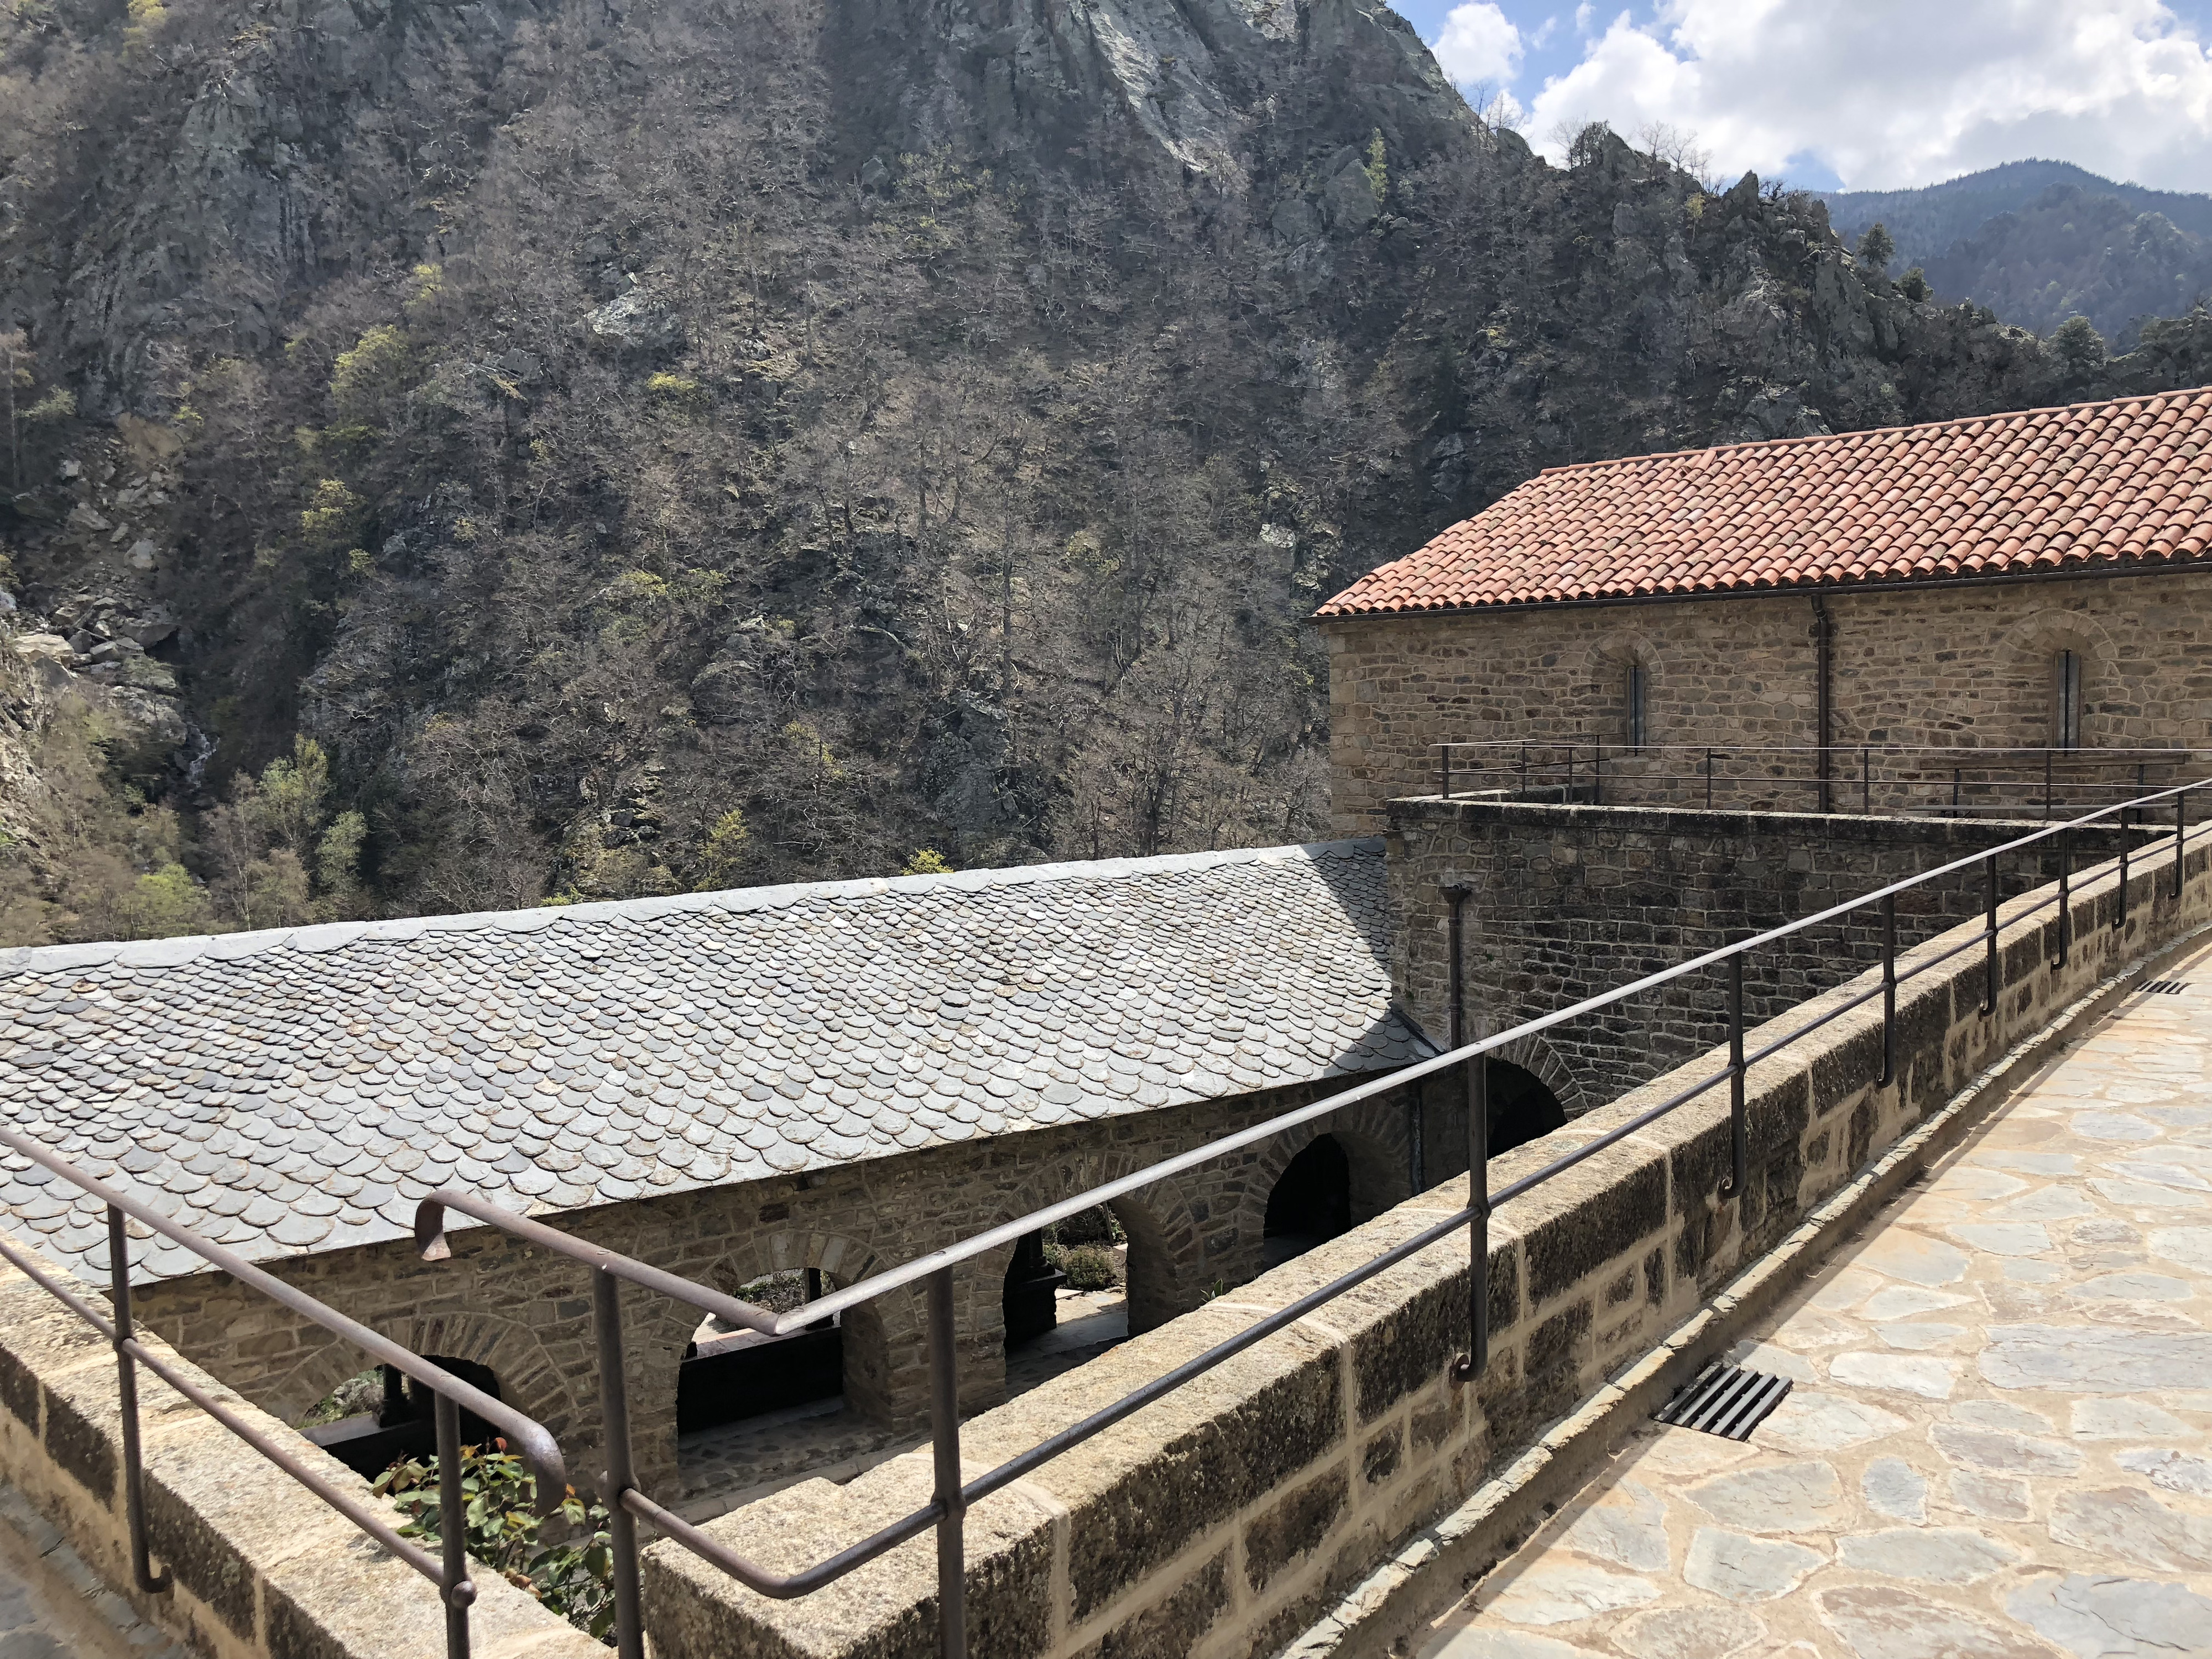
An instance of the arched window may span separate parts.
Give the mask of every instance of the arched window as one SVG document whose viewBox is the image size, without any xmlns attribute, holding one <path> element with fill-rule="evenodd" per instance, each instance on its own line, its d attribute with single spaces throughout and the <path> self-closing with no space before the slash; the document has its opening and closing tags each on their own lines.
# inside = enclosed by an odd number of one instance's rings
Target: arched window
<svg viewBox="0 0 2212 1659">
<path fill-rule="evenodd" d="M 2054 748 L 2071 750 L 2081 747 L 2082 722 L 2081 653 L 2068 649 L 2057 651 L 2053 660 L 2053 711 L 2051 725 L 2051 744 Z"/>
<path fill-rule="evenodd" d="M 1632 659 L 1626 669 L 1626 700 L 1627 745 L 1632 750 L 1642 750 L 1647 742 L 1647 704 L 1648 673 L 1642 661 Z"/>
</svg>

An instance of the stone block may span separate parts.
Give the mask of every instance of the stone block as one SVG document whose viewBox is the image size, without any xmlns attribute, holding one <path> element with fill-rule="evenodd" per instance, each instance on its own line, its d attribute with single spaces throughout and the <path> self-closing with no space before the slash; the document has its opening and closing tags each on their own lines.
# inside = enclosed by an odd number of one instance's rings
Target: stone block
<svg viewBox="0 0 2212 1659">
<path fill-rule="evenodd" d="M 1351 1502 L 1348 1472 L 1341 1465 L 1288 1492 L 1244 1528 L 1245 1571 L 1248 1584 L 1255 1594 L 1264 1593 L 1287 1568 L 1320 1547 Z"/>
<path fill-rule="evenodd" d="M 1531 1192 L 1524 1202 L 1548 1200 L 1553 1214 L 1528 1231 L 1523 1247 L 1528 1266 L 1528 1289 L 1531 1303 L 1540 1307 L 1622 1255 L 1634 1252 L 1664 1230 L 1668 1215 L 1668 1170 L 1663 1158 L 1631 1140 L 1592 1157 Z"/>
<path fill-rule="evenodd" d="M 651 1545 L 641 1561 L 648 1630 L 657 1659 L 726 1659 L 734 1653 L 779 1656 L 779 1659 L 905 1659 L 938 1645 L 934 1534 L 927 1532 L 837 1580 L 836 1588 L 806 1597 L 781 1601 L 756 1594 L 669 1540 Z M 842 1487 L 820 1480 L 805 1481 L 708 1524 L 708 1534 L 774 1572 L 787 1574 L 813 1565 L 929 1503 L 932 1477 L 927 1459 L 908 1455 L 881 1466 Z M 969 1651 L 1017 1658 L 1045 1653 L 1049 1644 L 1054 1514 L 1016 1489 L 997 1494 L 970 1510 L 965 1521 Z"/>
<path fill-rule="evenodd" d="M 1128 1618 L 1080 1652 L 1077 1659 L 1158 1659 L 1158 1656 L 1188 1653 L 1193 1650 L 1232 1603 L 1229 1553 L 1224 1551 L 1212 1556 L 1159 1602 Z"/>
</svg>

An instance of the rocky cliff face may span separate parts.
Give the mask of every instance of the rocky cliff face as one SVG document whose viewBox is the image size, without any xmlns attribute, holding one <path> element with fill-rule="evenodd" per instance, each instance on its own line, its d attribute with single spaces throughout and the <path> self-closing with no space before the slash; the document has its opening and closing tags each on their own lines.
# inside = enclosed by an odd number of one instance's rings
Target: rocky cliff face
<svg viewBox="0 0 2212 1659">
<path fill-rule="evenodd" d="M 180 737 L 118 809 L 182 814 L 176 856 L 218 885 L 217 924 L 363 908 L 463 908 L 896 867 L 925 846 L 963 863 L 1282 840 L 1321 830 L 1323 666 L 1301 619 L 1324 592 L 1550 464 L 1627 451 L 1943 416 L 2212 379 L 2212 330 L 2200 319 L 2154 325 L 2127 359 L 2065 358 L 1984 313 L 1919 302 L 1850 262 L 1816 203 L 1743 184 L 1723 196 L 1599 133 L 1557 170 L 1474 120 L 1401 20 L 1335 0 L 690 0 L 623 14 L 600 4 L 49 3 L 17 7 L 0 61 L 0 328 L 9 390 L 4 536 L 29 630 L 61 638 L 72 676 L 137 674 Z M 263 864 L 284 850 L 270 801 L 310 765 L 301 733 L 331 757 L 330 832 L 359 812 L 358 884 L 292 823 L 295 872 L 220 878 L 222 852 L 255 823 Z M 129 632 L 148 615 L 176 623 L 153 645 Z"/>
</svg>

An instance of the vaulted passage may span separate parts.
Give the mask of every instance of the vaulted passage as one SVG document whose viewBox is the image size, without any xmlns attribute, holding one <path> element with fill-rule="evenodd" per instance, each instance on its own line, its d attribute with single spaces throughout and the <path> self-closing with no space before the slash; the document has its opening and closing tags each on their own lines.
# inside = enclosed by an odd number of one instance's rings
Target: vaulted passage
<svg viewBox="0 0 2212 1659">
<path fill-rule="evenodd" d="M 1488 1101 L 1489 1152 L 1493 1158 L 1566 1124 L 1566 1113 L 1548 1087 L 1535 1074 L 1512 1062 L 1492 1058 L 1487 1061 L 1486 1084 Z"/>
<path fill-rule="evenodd" d="M 1352 1224 L 1352 1182 L 1350 1162 L 1342 1146 L 1333 1135 L 1323 1134 L 1316 1138 L 1292 1158 L 1270 1191 L 1263 1225 L 1262 1268 L 1274 1267 L 1347 1231 Z"/>
</svg>

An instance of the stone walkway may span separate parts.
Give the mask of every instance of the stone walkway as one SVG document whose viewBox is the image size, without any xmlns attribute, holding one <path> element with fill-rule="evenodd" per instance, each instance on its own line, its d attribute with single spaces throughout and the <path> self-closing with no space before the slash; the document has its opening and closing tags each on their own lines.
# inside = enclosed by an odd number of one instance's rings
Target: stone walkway
<svg viewBox="0 0 2212 1659">
<path fill-rule="evenodd" d="M 95 1577 L 58 1531 L 47 1523 L 13 1486 L 0 1482 L 0 1659 L 196 1659 L 191 1652 L 141 1620 L 125 1600 Z"/>
<path fill-rule="evenodd" d="M 1601 1478 L 1429 1632 L 1421 1659 L 2212 1659 L 2212 949 L 2164 971 L 2186 991 L 2132 995 L 1835 1259 L 1729 1358 L 1794 1379 L 1793 1393 L 1747 1443 L 1647 1425 Z"/>
</svg>

